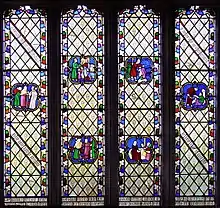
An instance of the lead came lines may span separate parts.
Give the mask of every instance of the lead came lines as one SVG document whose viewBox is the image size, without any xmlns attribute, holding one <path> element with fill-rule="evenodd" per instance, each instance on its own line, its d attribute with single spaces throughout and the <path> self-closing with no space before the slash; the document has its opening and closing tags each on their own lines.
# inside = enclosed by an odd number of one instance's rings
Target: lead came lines
<svg viewBox="0 0 220 208">
<path fill-rule="evenodd" d="M 10 22 L 14 27 L 15 28 L 11 27 L 11 29 L 14 33 L 11 32 L 11 33 L 14 37 L 15 39 L 20 40 L 21 40 L 20 45 L 27 53 L 27 54 L 31 54 L 29 56 L 36 65 L 40 68 L 39 64 L 37 62 L 38 59 L 39 61 L 40 55 L 35 53 L 36 50 L 31 46 L 31 42 L 29 45 L 28 42 L 22 34 L 22 33 L 17 32 L 19 31 L 15 24 L 12 22 Z M 21 43 L 22 41 L 23 39 L 23 43 Z"/>
<path fill-rule="evenodd" d="M 27 34 L 24 25 L 20 30 L 17 26 L 24 24 L 23 19 L 23 15 L 19 15 L 22 13 L 26 13 L 31 14 L 26 25 L 34 20 L 32 14 L 37 14 L 37 19 L 41 18 L 41 11 L 29 9 L 30 7 L 26 6 L 12 11 L 11 15 L 4 19 L 5 23 L 5 36 L 7 37 L 4 42 L 5 44 L 5 50 L 4 55 L 6 60 L 4 68 L 5 72 L 5 100 L 4 102 L 6 107 L 5 114 L 5 156 L 7 156 L 7 160 L 5 162 L 5 183 L 9 183 L 5 185 L 5 198 L 10 197 L 16 204 L 21 202 L 19 198 L 12 198 L 14 197 L 21 196 L 46 197 L 47 177 L 47 171 L 46 130 L 45 124 L 47 126 L 46 114 L 47 110 L 46 105 L 46 75 L 40 68 L 40 58 L 42 54 L 45 61 L 41 64 L 46 67 L 46 39 L 43 39 L 43 32 L 46 33 L 45 26 L 46 19 L 38 25 L 36 24 L 29 29 L 38 31 L 38 35 L 31 33 Z M 15 105 L 12 95 L 11 97 L 11 91 L 18 82 L 21 85 L 30 81 L 29 75 L 33 76 L 33 80 L 32 80 L 39 89 L 41 96 L 37 101 L 40 109 L 40 113 L 36 115 L 31 113 L 31 118 L 28 118 L 29 114 L 24 115 L 26 119 L 21 118 L 15 108 L 11 107 Z M 25 58 L 31 59 L 39 68 L 39 69 L 35 69 L 40 77 L 35 76 L 31 69 L 25 70 L 30 72 L 25 75 L 19 71 L 22 67 L 22 60 L 25 65 Z M 34 120 L 38 117 L 41 121 L 40 126 L 42 127 L 39 133 L 34 124 L 39 123 Z M 19 69 L 12 71 L 11 61 L 18 64 Z M 41 48 L 39 53 L 34 49 L 33 45 L 40 45 L 41 41 Z M 26 177 L 32 174 L 34 174 L 34 178 Z M 16 24 L 13 22 L 12 18 L 17 19 Z M 21 111 L 25 111 L 28 105 L 23 109 L 22 107 Z M 28 134 L 34 129 L 33 135 Z M 14 128 L 13 123 L 19 124 Z M 24 128 L 25 130 L 22 134 L 20 131 Z M 20 184 L 23 179 L 24 185 Z M 33 198 L 36 202 L 39 199 Z M 30 42 L 26 38 L 28 35 Z M 30 38 L 29 34 L 33 37 L 34 38 Z M 42 41 L 38 40 L 42 37 Z M 15 51 L 11 54 L 11 50 Z M 19 73 L 23 74 L 19 77 Z M 21 171 L 25 168 L 25 172 Z M 24 175 L 26 171 L 28 175 Z M 38 44 L 33 43 L 35 42 L 40 43 Z M 13 119 L 11 120 L 12 115 L 13 115 Z"/>
<path fill-rule="evenodd" d="M 180 22 L 183 27 L 179 27 L 181 28 L 179 29 L 182 36 L 188 43 L 188 47 L 189 45 L 193 50 L 194 53 L 198 52 L 197 55 L 202 57 L 200 59 L 207 67 L 207 64 L 209 61 L 208 57 L 201 48 L 195 41 L 189 34 L 190 33 L 186 28 L 182 22 L 181 20 Z M 184 28 L 185 30 L 181 32 L 181 30 L 183 30 Z"/>
<path fill-rule="evenodd" d="M 23 151 L 26 155 L 26 156 L 29 160 L 30 162 L 35 164 L 38 167 L 40 164 L 38 159 L 30 150 L 28 146 L 24 143 L 23 139 L 20 139 L 22 138 L 18 136 L 17 133 L 14 132 L 12 135 L 12 139 L 13 137 L 19 146 Z"/>
<path fill-rule="evenodd" d="M 176 196 L 179 197 L 175 200 L 181 201 L 180 196 L 185 196 L 185 194 L 197 194 L 195 195 L 206 194 L 211 198 L 214 194 L 214 183 L 210 181 L 215 173 L 214 160 L 213 156 L 210 155 L 214 153 L 214 122 L 214 91 L 215 73 L 210 71 L 210 69 L 214 69 L 214 40 L 213 36 L 214 28 L 213 21 L 205 21 L 205 23 L 201 22 L 200 23 L 207 31 L 202 30 L 202 34 L 196 27 L 198 22 L 191 22 L 195 29 L 193 34 L 187 27 L 189 22 L 186 19 L 184 26 L 180 16 L 176 21 L 176 35 L 179 37 L 176 40 L 176 56 L 175 60 L 176 70 L 176 128 L 176 158 Z M 198 145 L 195 143 L 199 135 L 195 136 L 187 133 L 186 129 L 182 126 L 180 117 L 187 119 L 187 115 L 184 115 L 185 111 L 181 111 L 182 104 L 183 106 L 186 101 L 180 95 L 185 88 L 181 91 L 181 86 L 186 83 L 187 76 L 184 76 L 185 70 L 183 73 L 180 67 L 178 67 L 180 59 L 180 53 L 181 47 L 183 51 L 181 55 L 183 56 L 189 46 L 192 52 L 198 57 L 195 61 L 188 66 L 188 76 L 190 76 L 190 72 L 193 74 L 191 67 L 196 64 L 196 63 L 200 58 L 207 68 L 207 79 L 205 76 L 199 77 L 199 73 L 202 74 L 198 69 L 193 79 L 190 79 L 192 86 L 194 82 L 199 83 L 204 81 L 208 89 L 207 96 L 207 110 L 208 118 L 207 116 L 208 131 L 204 131 L 207 135 L 202 141 L 202 145 L 199 146 L 201 140 L 198 140 Z M 193 170 L 197 172 L 200 177 L 197 178 L 190 187 L 187 184 L 187 180 L 189 180 L 192 173 L 185 169 L 189 173 L 182 173 L 180 169 L 185 168 L 181 164 L 181 158 L 186 162 L 194 158 L 197 162 L 194 166 Z M 198 7 L 191 7 L 189 11 L 186 15 L 191 15 L 187 17 L 189 21 L 192 14 L 192 12 L 202 15 L 207 15 L 208 11 L 198 9 Z M 193 107 L 191 110 L 198 112 L 198 116 L 202 115 L 203 117 L 202 109 Z M 203 189 L 197 184 L 196 180 L 204 182 Z M 182 158 L 185 153 L 186 155 L 190 151 L 193 155 L 188 159 L 186 156 Z M 178 15 L 185 14 L 185 10 L 180 10 Z M 190 61 L 192 54 L 186 58 L 185 62 Z M 204 121 L 200 123 L 196 115 L 193 114 L 202 126 L 197 128 L 202 128 Z M 202 174 L 201 165 L 206 172 L 206 174 Z M 205 44 L 204 51 L 201 47 L 201 44 Z M 186 201 L 190 201 L 190 197 L 186 197 Z M 196 42 L 197 39 L 202 42 L 200 44 Z M 187 109 L 183 108 L 186 110 L 186 114 L 190 114 Z M 185 180 L 180 176 L 184 174 Z M 202 21 L 199 16 L 197 21 Z M 205 39 L 209 36 L 209 41 Z M 185 40 L 185 42 L 183 41 L 179 43 L 180 40 Z M 183 148 L 184 143 L 187 147 Z M 193 184 L 194 189 L 191 188 Z M 183 43 L 183 46 L 179 45 Z M 208 179 L 206 181 L 204 177 Z"/>
</svg>

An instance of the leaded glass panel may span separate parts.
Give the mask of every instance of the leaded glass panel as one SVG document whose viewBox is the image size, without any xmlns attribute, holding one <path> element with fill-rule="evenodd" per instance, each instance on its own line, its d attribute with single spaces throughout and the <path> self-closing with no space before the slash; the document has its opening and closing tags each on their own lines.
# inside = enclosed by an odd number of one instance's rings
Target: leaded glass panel
<svg viewBox="0 0 220 208">
<path fill-rule="evenodd" d="M 4 187 L 5 205 L 30 205 L 34 206 L 39 205 L 41 206 L 46 205 L 48 189 L 47 142 L 47 38 L 47 20 L 46 11 L 39 9 L 33 9 L 28 6 L 23 6 L 18 9 L 5 11 L 3 21 L 4 25 L 3 31 L 4 35 L 3 50 L 3 56 L 4 60 L 3 65 L 4 93 L 4 155 L 5 159 L 4 164 Z"/>
<path fill-rule="evenodd" d="M 216 118 L 215 114 L 216 110 L 216 78 L 215 55 L 216 51 L 215 47 L 215 17 L 213 12 L 207 9 L 201 9 L 196 6 L 188 9 L 180 9 L 176 11 L 175 30 L 176 37 L 175 42 L 175 98 L 176 140 L 175 183 L 176 205 L 185 205 L 187 206 L 200 205 L 204 206 L 209 205 L 214 205 L 215 187 L 215 140 Z"/>
<path fill-rule="evenodd" d="M 80 5 L 76 9 L 68 11 L 62 14 L 61 23 L 62 72 L 62 127 L 62 205 L 82 206 L 99 205 L 104 205 L 104 162 L 104 150 L 105 146 L 104 133 L 105 116 L 104 105 L 104 19 L 102 15 L 94 9 L 90 9 L 85 6 Z"/>
<path fill-rule="evenodd" d="M 161 84 L 160 77 L 160 64 L 161 60 L 160 47 L 160 15 L 142 5 L 136 6 L 132 9 L 125 9 L 118 14 L 118 46 L 119 106 L 119 143 L 120 159 L 119 176 L 120 206 L 128 205 L 141 206 L 156 206 L 160 205 L 161 147 L 161 103 L 160 88 Z"/>
</svg>

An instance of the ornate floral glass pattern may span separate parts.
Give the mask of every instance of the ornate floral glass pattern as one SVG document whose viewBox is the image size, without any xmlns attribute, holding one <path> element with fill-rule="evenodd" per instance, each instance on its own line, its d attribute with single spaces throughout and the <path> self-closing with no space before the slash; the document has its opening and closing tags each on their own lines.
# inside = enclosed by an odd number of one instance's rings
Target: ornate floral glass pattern
<svg viewBox="0 0 220 208">
<path fill-rule="evenodd" d="M 175 87 L 176 95 L 175 120 L 176 118 L 176 161 L 175 176 L 176 194 L 176 205 L 204 205 L 214 205 L 215 185 L 215 127 L 215 116 L 216 94 L 215 90 L 216 80 L 215 55 L 215 17 L 212 11 L 205 9 L 201 9 L 198 7 L 192 7 L 186 10 L 180 9 L 176 11 L 175 29 L 176 37 L 175 45 L 176 49 L 175 55 L 176 81 Z"/>
<path fill-rule="evenodd" d="M 62 204 L 65 205 L 81 206 L 100 205 L 104 204 L 104 137 L 104 45 L 104 21 L 103 16 L 93 9 L 90 9 L 85 6 L 79 6 L 74 10 L 70 10 L 62 14 L 61 24 L 62 70 L 62 153 Z"/>
<path fill-rule="evenodd" d="M 47 65 L 46 63 L 47 51 L 46 33 L 47 21 L 45 10 L 33 9 L 28 6 L 24 6 L 16 10 L 9 10 L 4 13 L 4 38 L 3 47 L 4 61 L 3 65 L 4 81 L 4 129 L 5 133 L 4 140 L 4 192 L 6 205 L 46 205 L 47 198 L 47 89 L 46 85 L 47 79 Z"/>
<path fill-rule="evenodd" d="M 127 9 L 119 13 L 118 26 L 118 47 L 119 55 L 118 59 L 119 65 L 119 142 L 120 160 L 119 177 L 120 205 L 136 205 L 149 206 L 160 205 L 160 201 L 161 149 L 161 129 L 160 86 L 160 22 L 159 15 L 143 6 L 135 6 L 134 9 Z"/>
</svg>

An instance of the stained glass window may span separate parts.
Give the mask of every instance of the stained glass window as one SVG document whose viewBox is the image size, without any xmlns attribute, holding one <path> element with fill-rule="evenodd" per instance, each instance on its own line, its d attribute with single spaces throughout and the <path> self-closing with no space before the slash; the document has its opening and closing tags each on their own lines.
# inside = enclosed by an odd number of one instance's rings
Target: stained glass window
<svg viewBox="0 0 220 208">
<path fill-rule="evenodd" d="M 47 46 L 46 35 L 47 20 L 45 10 L 33 9 L 28 6 L 24 6 L 16 10 L 9 10 L 4 13 L 4 38 L 3 47 L 4 61 L 3 65 L 4 81 L 4 157 L 4 193 L 6 205 L 46 205 L 47 197 L 47 112 L 47 54 L 46 50 Z"/>
<path fill-rule="evenodd" d="M 201 9 L 198 7 L 192 7 L 188 9 L 180 9 L 176 11 L 177 16 L 175 22 L 175 31 L 176 35 L 175 44 L 175 100 L 176 137 L 175 142 L 176 153 L 175 172 L 175 183 L 176 205 L 214 205 L 215 185 L 215 125 L 216 121 L 215 118 L 216 94 L 215 90 L 216 82 L 215 53 L 215 18 L 213 12 L 206 9 Z"/>
<path fill-rule="evenodd" d="M 135 6 L 134 9 L 126 9 L 120 12 L 118 22 L 118 49 L 119 55 L 118 59 L 119 73 L 119 144 L 120 158 L 119 177 L 120 205 L 142 205 L 149 206 L 160 205 L 160 201 L 161 149 L 161 131 L 160 84 L 160 18 L 158 14 L 144 6 Z"/>
<path fill-rule="evenodd" d="M 62 69 L 62 152 L 62 205 L 79 205 L 83 206 L 90 205 L 104 205 L 104 139 L 104 20 L 102 14 L 93 9 L 90 9 L 85 6 L 79 6 L 74 10 L 70 10 L 62 14 L 61 25 Z"/>
</svg>

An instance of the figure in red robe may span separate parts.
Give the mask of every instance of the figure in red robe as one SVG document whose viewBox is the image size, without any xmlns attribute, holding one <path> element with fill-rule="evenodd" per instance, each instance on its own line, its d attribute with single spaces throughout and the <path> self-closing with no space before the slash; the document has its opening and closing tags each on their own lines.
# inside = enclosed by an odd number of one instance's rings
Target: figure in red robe
<svg viewBox="0 0 220 208">
<path fill-rule="evenodd" d="M 141 153 L 138 148 L 137 144 L 137 140 L 136 142 L 135 140 L 132 146 L 131 154 L 132 156 L 132 160 L 139 161 L 141 160 Z"/>
<path fill-rule="evenodd" d="M 187 90 L 186 105 L 192 106 L 192 104 L 193 98 L 196 93 L 195 89 L 192 87 L 191 87 Z"/>
<path fill-rule="evenodd" d="M 132 66 L 132 68 L 130 72 L 130 77 L 134 79 L 136 78 L 134 77 L 137 77 L 138 68 L 141 67 L 140 60 L 141 59 L 137 59 L 136 64 L 135 62 Z"/>
</svg>

